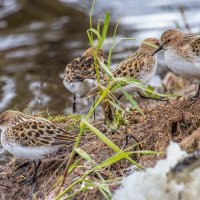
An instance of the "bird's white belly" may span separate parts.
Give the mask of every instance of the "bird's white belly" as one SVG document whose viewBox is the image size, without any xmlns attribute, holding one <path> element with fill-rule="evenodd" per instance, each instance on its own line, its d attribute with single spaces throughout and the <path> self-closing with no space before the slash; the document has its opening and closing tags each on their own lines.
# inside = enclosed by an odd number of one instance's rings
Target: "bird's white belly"
<svg viewBox="0 0 200 200">
<path fill-rule="evenodd" d="M 41 147 L 26 147 L 22 146 L 12 143 L 6 143 L 8 144 L 3 144 L 3 148 L 5 149 L 15 156 L 20 158 L 24 158 L 32 160 L 38 160 L 43 158 L 52 153 L 56 152 L 60 147 L 61 146 L 57 146 Z"/>
<path fill-rule="evenodd" d="M 93 79 L 85 79 L 82 81 L 76 81 L 68 82 L 64 80 L 63 82 L 66 88 L 72 93 L 77 93 L 75 94 L 79 97 L 83 97 L 92 89 L 96 86 L 96 81 Z"/>
<path fill-rule="evenodd" d="M 141 80 L 143 83 L 148 84 L 155 74 L 156 73 L 157 65 L 157 60 L 151 70 L 147 73 L 144 73 L 140 75 L 142 76 L 138 79 Z"/>
<path fill-rule="evenodd" d="M 24 158 L 32 160 L 38 160 L 43 158 L 49 154 L 50 154 L 57 151 L 61 146 L 52 146 L 32 147 L 22 146 L 18 144 L 12 142 L 8 142 L 5 137 L 4 132 L 5 134 L 5 130 L 2 130 L 1 137 L 1 141 L 3 148 L 15 156 L 19 158 Z"/>
<path fill-rule="evenodd" d="M 119 95 L 123 94 L 122 90 L 123 89 L 124 90 L 131 94 L 132 93 L 136 91 L 137 91 L 138 88 L 134 85 L 133 84 L 129 84 L 127 85 L 122 87 L 122 89 L 121 88 L 117 88 L 113 93 L 115 95 Z"/>
<path fill-rule="evenodd" d="M 200 62 L 196 62 L 192 63 L 193 62 L 188 62 L 176 54 L 175 51 L 170 50 L 166 50 L 165 53 L 165 61 L 168 67 L 175 73 L 181 76 L 188 78 L 195 78 L 200 79 Z"/>
</svg>

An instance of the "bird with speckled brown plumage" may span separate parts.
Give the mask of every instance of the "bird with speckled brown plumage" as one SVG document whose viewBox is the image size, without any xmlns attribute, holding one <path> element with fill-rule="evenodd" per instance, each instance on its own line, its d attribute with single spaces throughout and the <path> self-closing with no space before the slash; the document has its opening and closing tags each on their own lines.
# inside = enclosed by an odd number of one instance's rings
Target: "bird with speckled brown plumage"
<svg viewBox="0 0 200 200">
<path fill-rule="evenodd" d="M 153 53 L 155 54 L 161 50 L 164 49 L 165 53 L 165 61 L 169 68 L 175 73 L 186 78 L 191 78 L 189 79 L 197 80 L 199 83 L 198 89 L 196 93 L 192 98 L 196 98 L 200 96 L 200 35 L 188 34 L 176 29 L 171 29 L 166 31 L 161 35 L 161 43 L 160 47 Z"/>
<path fill-rule="evenodd" d="M 4 112 L 0 116 L 0 129 L 2 129 L 1 138 L 1 143 L 4 149 L 8 151 L 15 156 L 19 158 L 23 158 L 31 160 L 34 162 L 35 171 L 32 177 L 29 178 L 30 183 L 37 182 L 37 171 L 41 162 L 40 160 L 51 154 L 55 152 L 64 145 L 68 145 L 75 142 L 76 138 L 76 134 L 72 134 L 55 125 L 49 121 L 43 118 L 29 115 L 23 113 L 18 111 L 9 110 Z"/>
<path fill-rule="evenodd" d="M 89 47 L 83 54 L 83 55 L 74 59 L 70 62 L 67 65 L 64 72 L 64 76 L 63 83 L 68 90 L 74 95 L 73 100 L 73 113 L 77 112 L 76 107 L 76 96 L 81 98 L 86 96 L 86 95 L 92 88 L 96 87 L 97 84 L 96 79 L 97 78 L 96 73 L 94 57 L 95 50 L 96 51 L 96 55 L 99 62 L 104 62 L 103 53 L 104 52 L 100 49 L 97 50 L 95 47 Z M 99 76 L 101 80 L 104 79 L 104 72 L 100 66 L 98 65 Z M 97 64 L 99 64 L 98 61 Z"/>
<path fill-rule="evenodd" d="M 157 66 L 157 56 L 153 55 L 152 55 L 155 50 L 159 45 L 159 40 L 155 38 L 148 38 L 144 40 L 144 41 L 140 46 L 138 50 L 131 56 L 125 60 L 118 64 L 118 65 L 112 72 L 113 77 L 131 77 L 140 80 L 144 83 L 147 84 L 155 74 Z M 137 90 L 136 86 L 132 84 L 128 84 L 124 86 L 122 88 L 128 92 L 133 92 Z M 93 96 L 98 94 L 99 92 L 99 87 L 97 87 L 93 89 L 86 95 L 89 96 Z M 122 93 L 120 87 L 113 92 L 116 95 L 121 95 Z M 102 86 L 106 86 L 107 84 L 105 81 L 102 85 Z"/>
</svg>

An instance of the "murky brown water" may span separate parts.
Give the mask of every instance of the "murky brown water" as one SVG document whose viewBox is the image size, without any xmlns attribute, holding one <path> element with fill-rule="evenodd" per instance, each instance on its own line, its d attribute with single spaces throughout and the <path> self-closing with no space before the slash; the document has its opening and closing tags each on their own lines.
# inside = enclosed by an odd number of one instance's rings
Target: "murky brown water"
<svg viewBox="0 0 200 200">
<path fill-rule="evenodd" d="M 21 110 L 28 107 L 33 111 L 39 111 L 48 109 L 51 114 L 59 114 L 71 111 L 71 95 L 65 88 L 62 83 L 62 74 L 67 63 L 73 58 L 82 54 L 83 50 L 89 46 L 86 31 L 89 25 L 89 13 L 92 1 L 78 0 L 0 0 L 0 112 L 9 109 L 16 109 Z M 193 32 L 199 32 L 200 28 L 200 0 L 153 0 L 149 1 L 143 0 L 108 0 L 97 0 L 94 12 L 95 19 L 103 18 L 105 10 L 110 10 L 111 14 L 111 25 L 108 38 L 105 42 L 104 49 L 108 50 L 112 41 L 111 36 L 116 22 L 120 19 L 120 24 L 118 32 L 118 38 L 123 37 L 134 37 L 142 40 L 147 37 L 159 37 L 163 30 L 179 26 L 185 30 L 185 25 L 180 10 L 180 6 L 184 7 L 186 16 Z M 140 44 L 134 41 L 125 41 L 116 46 L 113 56 L 113 63 L 116 63 L 129 55 L 134 48 Z"/>
</svg>

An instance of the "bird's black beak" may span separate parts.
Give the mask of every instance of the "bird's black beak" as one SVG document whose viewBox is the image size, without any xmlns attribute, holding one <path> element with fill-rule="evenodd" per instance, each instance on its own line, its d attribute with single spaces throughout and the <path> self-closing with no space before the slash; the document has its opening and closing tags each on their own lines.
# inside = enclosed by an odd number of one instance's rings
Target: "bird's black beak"
<svg viewBox="0 0 200 200">
<path fill-rule="evenodd" d="M 162 44 L 161 46 L 157 48 L 157 49 L 152 55 L 152 56 L 155 55 L 155 54 L 163 49 L 163 48 Z"/>
</svg>

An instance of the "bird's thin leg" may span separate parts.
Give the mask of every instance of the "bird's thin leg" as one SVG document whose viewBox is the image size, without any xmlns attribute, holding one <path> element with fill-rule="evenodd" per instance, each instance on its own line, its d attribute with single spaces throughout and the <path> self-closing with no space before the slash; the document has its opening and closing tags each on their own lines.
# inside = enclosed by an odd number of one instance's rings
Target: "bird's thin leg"
<svg viewBox="0 0 200 200">
<path fill-rule="evenodd" d="M 198 87 L 195 95 L 190 98 L 193 100 L 194 100 L 200 97 L 200 81 L 198 84 Z"/>
<path fill-rule="evenodd" d="M 73 114 L 77 113 L 76 104 L 76 95 L 77 94 L 73 93 Z"/>
<path fill-rule="evenodd" d="M 37 187 L 37 174 L 40 164 L 41 166 L 41 162 L 39 159 L 38 163 L 35 161 L 33 161 L 34 165 L 34 171 L 33 175 L 29 178 L 27 178 L 27 179 L 20 182 L 20 183 L 25 184 L 32 185 L 34 182 L 36 187 Z"/>
<path fill-rule="evenodd" d="M 36 161 L 32 161 L 34 162 L 34 169 L 33 180 L 37 185 L 37 173 L 39 168 L 41 164 L 41 160 L 39 160 L 37 164 Z"/>
<path fill-rule="evenodd" d="M 198 83 L 198 88 L 196 93 L 196 97 L 199 97 L 200 95 L 200 83 Z"/>
<path fill-rule="evenodd" d="M 33 191 L 34 193 L 37 189 L 38 184 L 37 180 L 38 176 L 38 171 L 39 167 L 41 164 L 41 160 L 39 160 L 37 164 L 34 160 L 33 163 L 34 161 L 34 170 L 33 179 L 33 183 L 35 183 L 34 188 L 33 186 Z"/>
<path fill-rule="evenodd" d="M 96 118 L 96 114 L 95 110 L 97 109 L 94 109 L 93 114 L 94 121 Z M 94 96 L 93 99 L 93 104 L 94 106 L 96 96 Z"/>
</svg>

